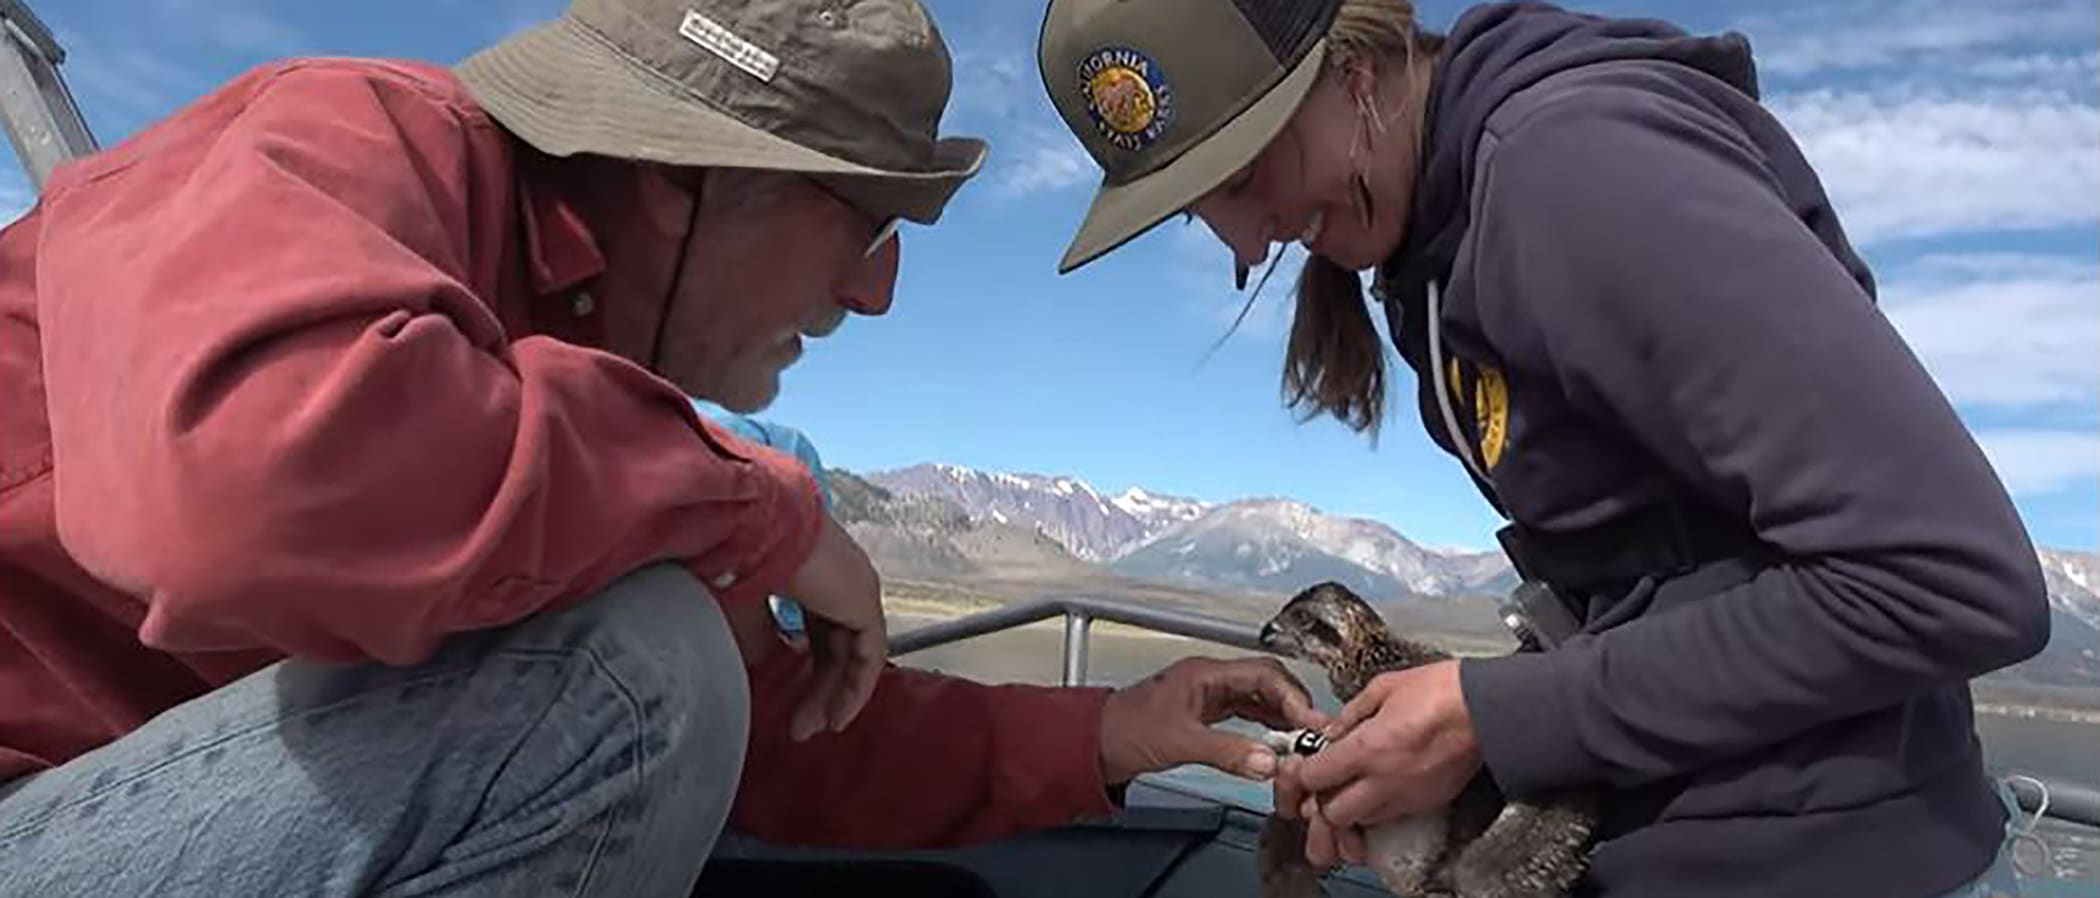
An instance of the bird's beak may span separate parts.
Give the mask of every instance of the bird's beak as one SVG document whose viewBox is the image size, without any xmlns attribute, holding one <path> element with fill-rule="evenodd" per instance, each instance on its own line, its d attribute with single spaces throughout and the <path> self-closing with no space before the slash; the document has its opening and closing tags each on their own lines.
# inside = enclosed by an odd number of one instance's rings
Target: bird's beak
<svg viewBox="0 0 2100 898">
<path fill-rule="evenodd" d="M 1272 621 L 1263 626 L 1258 637 L 1258 641 L 1263 648 L 1275 653 L 1287 656 L 1295 654 L 1295 641 L 1286 636 Z"/>
</svg>

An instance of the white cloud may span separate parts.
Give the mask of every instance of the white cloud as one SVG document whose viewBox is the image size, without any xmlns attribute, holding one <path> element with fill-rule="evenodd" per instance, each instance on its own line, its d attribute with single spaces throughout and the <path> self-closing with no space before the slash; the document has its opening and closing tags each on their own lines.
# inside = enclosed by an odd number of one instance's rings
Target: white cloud
<svg viewBox="0 0 2100 898">
<path fill-rule="evenodd" d="M 1033 57 L 1034 34 L 989 30 L 954 35 L 951 54 L 955 79 L 945 126 L 961 133 L 984 133 L 992 144 L 986 172 L 998 195 L 1013 198 L 1070 190 L 1099 183 L 1102 173 L 1073 135 L 1062 126 L 1043 91 Z"/>
<path fill-rule="evenodd" d="M 267 14 L 248 8 L 239 0 L 158 0 L 159 20 L 170 23 L 194 38 L 227 51 L 246 56 L 277 57 L 292 55 L 307 47 L 310 42 L 300 30 Z"/>
<path fill-rule="evenodd" d="M 2088 48 L 2099 20 L 2091 0 L 1993 0 L 1981 3 L 1958 0 L 1911 0 L 1882 4 L 1845 3 L 1805 8 L 1747 19 L 1736 26 L 1752 37 L 1761 71 L 1780 76 L 1800 76 L 1829 71 L 1908 67 L 1943 62 L 1945 57 L 2069 43 L 2082 49 Z M 1956 76 L 1975 72 L 1957 69 Z"/>
<path fill-rule="evenodd" d="M 212 39 L 229 50 L 261 56 L 286 56 L 297 52 L 307 45 L 304 35 L 296 29 L 256 12 L 236 9 L 223 9 L 208 20 Z"/>
<path fill-rule="evenodd" d="M 1763 14 L 1736 24 L 1754 40 L 1760 71 L 1784 88 L 1768 94 L 1768 105 L 1787 125 L 1815 166 L 1852 238 L 1862 244 L 1929 236 L 2088 225 L 2100 221 L 2100 56 L 2093 45 L 2100 15 L 2092 0 L 1901 0 L 1881 7 L 1835 2 Z"/>
<path fill-rule="evenodd" d="M 950 36 L 951 66 L 954 75 L 948 113 L 954 127 L 987 129 L 1049 113 L 1047 98 L 1043 97 L 1032 59 L 1032 42 L 1017 34 L 987 29 L 982 31 L 965 31 Z"/>
<path fill-rule="evenodd" d="M 2087 224 L 2100 220 L 2100 103 L 2064 91 L 1990 89 L 1959 94 L 1915 88 L 1861 92 L 1817 90 L 1774 98 L 1769 104 L 1797 138 L 1830 193 L 1849 234 L 1859 243 L 1925 235 Z"/>
<path fill-rule="evenodd" d="M 1248 341 L 1280 355 L 1295 318 L 1297 285 L 1308 253 L 1299 243 L 1272 244 L 1269 260 L 1249 271 L 1245 290 L 1233 288 L 1233 256 L 1199 219 L 1185 223 L 1178 215 L 1161 224 L 1169 244 L 1167 255 L 1174 284 L 1183 291 L 1205 327 L 1216 327 L 1214 340 L 1223 338 L 1238 319 L 1238 328 L 1229 339 L 1234 342 Z M 1381 347 L 1390 344 L 1384 313 L 1370 296 L 1371 271 L 1358 275 L 1372 325 L 1378 330 Z M 1260 282 L 1271 261 L 1275 263 L 1265 285 Z M 1398 364 L 1396 357 L 1388 356 L 1388 364 Z"/>
<path fill-rule="evenodd" d="M 1995 254 L 1930 257 L 1899 270 L 1881 292 L 1889 318 L 1956 404 L 2020 409 L 2066 404 L 2090 406 L 2100 402 L 2100 262 L 2056 256 Z"/>
<path fill-rule="evenodd" d="M 112 45 L 85 35 L 60 34 L 70 58 L 62 72 L 84 112 L 91 120 L 113 115 L 119 118 L 150 119 L 165 115 L 212 86 L 214 78 L 202 68 L 169 60 L 163 48 Z"/>
<path fill-rule="evenodd" d="M 1961 69 L 1963 74 L 1983 78 L 2001 79 L 2026 84 L 2073 88 L 2082 86 L 2088 88 L 2100 80 L 2100 50 L 2083 53 L 2040 53 L 2012 56 L 1984 57 Z"/>
<path fill-rule="evenodd" d="M 2033 278 L 2063 280 L 2091 279 L 2096 276 L 2096 261 L 2090 258 L 2017 252 L 1971 252 L 1967 253 L 1937 253 L 1917 257 L 1889 271 L 1900 279 L 1911 281 L 1952 281 Z"/>
<path fill-rule="evenodd" d="M 1263 344 L 1279 344 L 1288 332 L 1293 314 L 1293 297 L 1304 254 L 1301 248 L 1279 244 L 1271 249 L 1282 254 L 1273 271 L 1257 297 L 1254 292 L 1268 263 L 1250 270 L 1245 290 L 1235 290 L 1233 283 L 1234 264 L 1231 253 L 1200 220 L 1184 222 L 1178 215 L 1159 225 L 1167 234 L 1174 280 L 1190 297 L 1205 327 L 1215 328 L 1215 339 L 1223 338 L 1245 310 L 1231 341 L 1255 340 Z M 1250 297 L 1254 297 L 1252 307 L 1247 306 Z"/>
<path fill-rule="evenodd" d="M 1044 128 L 1025 129 L 1020 147 L 1002 153 L 996 145 L 988 165 L 995 173 L 995 182 L 1005 195 L 1021 195 L 1062 190 L 1100 182 L 1101 172 L 1092 159 L 1068 132 Z"/>
<path fill-rule="evenodd" d="M 2100 432 L 2034 429 L 2003 428 L 1982 430 L 1976 437 L 2009 492 L 2023 496 L 2050 494 L 2078 484 L 2100 480 Z"/>
</svg>

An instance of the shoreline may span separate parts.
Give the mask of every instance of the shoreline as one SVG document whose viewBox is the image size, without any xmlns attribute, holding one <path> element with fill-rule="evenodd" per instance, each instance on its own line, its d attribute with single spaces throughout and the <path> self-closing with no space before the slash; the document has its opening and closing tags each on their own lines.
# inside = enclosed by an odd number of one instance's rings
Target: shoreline
<svg viewBox="0 0 2100 898">
<path fill-rule="evenodd" d="M 979 612 L 1003 607 L 1004 603 L 993 601 L 961 601 L 917 595 L 892 595 L 883 598 L 885 615 L 898 632 Z M 1972 684 L 1973 710 L 1978 715 L 2100 726 L 2100 708 L 2009 701 L 1995 695 L 1996 690 L 1985 684 Z M 1091 625 L 1093 634 L 1161 641 L 1180 641 L 1201 645 L 1203 641 L 1107 621 L 1094 621 Z M 1462 657 L 1500 653 L 1497 649 L 1483 647 L 1480 640 L 1446 635 L 1436 640 L 1455 655 Z M 1014 629 L 1062 632 L 1062 621 L 1052 618 L 1023 625 Z M 907 621 L 911 622 L 908 627 L 894 626 Z"/>
<path fill-rule="evenodd" d="M 2054 722 L 2093 725 L 2100 725 L 2100 710 L 2085 709 L 2056 706 L 2018 704 L 1999 702 L 1990 702 L 1979 700 L 1972 705 L 1976 714 L 1983 715 L 2044 720 Z"/>
<path fill-rule="evenodd" d="M 968 615 L 1003 607 L 1002 603 L 957 603 L 918 597 L 885 596 L 883 600 L 886 618 L 913 620 L 915 626 L 952 620 Z M 1094 620 L 1089 623 L 1092 634 L 1163 641 L 1180 641 L 1201 645 L 1212 645 L 1206 641 L 1105 620 Z M 1452 634 L 1425 634 L 1432 642 L 1458 657 L 1500 654 L 1504 650 L 1485 639 Z M 1063 623 L 1056 617 L 1018 626 L 1013 630 L 1047 630 L 1062 631 Z"/>
<path fill-rule="evenodd" d="M 986 604 L 981 607 L 959 608 L 943 603 L 885 597 L 884 602 L 886 618 L 904 618 L 927 624 L 954 620 L 968 614 L 997 609 L 1000 605 Z M 1166 641 L 1182 641 L 1199 643 L 1203 641 L 1109 621 L 1095 620 L 1089 624 L 1092 634 Z M 1011 628 L 1015 630 L 1050 630 L 1062 632 L 1063 622 L 1057 618 L 1050 618 Z"/>
</svg>

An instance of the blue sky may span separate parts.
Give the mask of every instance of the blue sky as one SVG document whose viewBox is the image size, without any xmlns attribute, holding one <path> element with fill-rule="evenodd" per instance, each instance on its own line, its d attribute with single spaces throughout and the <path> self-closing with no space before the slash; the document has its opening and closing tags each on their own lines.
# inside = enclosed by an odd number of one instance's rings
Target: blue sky
<svg viewBox="0 0 2100 898">
<path fill-rule="evenodd" d="M 1279 402 L 1278 369 L 1288 312 L 1286 271 L 1279 271 L 1246 325 L 1206 363 L 1202 359 L 1239 307 L 1226 256 L 1201 229 L 1170 224 L 1079 273 L 1059 279 L 1053 267 L 1096 177 L 1050 111 L 1033 69 L 1036 0 L 934 0 L 930 5 L 953 50 L 957 81 L 946 127 L 992 140 L 993 159 L 936 228 L 907 228 L 898 303 L 888 317 L 853 321 L 788 374 L 785 396 L 767 415 L 805 429 L 832 464 L 865 470 L 928 461 L 1079 476 L 1108 491 L 1133 485 L 1217 501 L 1253 495 L 1291 495 L 1329 511 L 1378 518 L 1429 544 L 1486 547 L 1497 522 L 1453 461 L 1433 450 L 1411 414 L 1412 374 L 1396 370 L 1396 402 L 1377 445 L 1326 420 L 1298 424 Z M 1576 5 L 1584 10 L 1665 17 L 1694 30 L 1742 29 L 1757 47 L 1767 99 L 1815 160 L 1849 230 L 1878 273 L 1885 307 L 1985 446 L 2042 545 L 2100 549 L 2100 14 L 2090 0 L 1809 4 L 1653 0 Z M 376 55 L 448 61 L 563 8 L 557 0 L 367 0 L 357 5 L 229 0 L 32 0 L 72 53 L 67 74 L 98 138 L 112 143 L 255 63 L 287 55 Z M 18 168 L 0 173 L 0 214 L 11 219 L 30 199 Z M 1464 5 L 1422 2 L 1424 21 L 1445 27 Z"/>
</svg>

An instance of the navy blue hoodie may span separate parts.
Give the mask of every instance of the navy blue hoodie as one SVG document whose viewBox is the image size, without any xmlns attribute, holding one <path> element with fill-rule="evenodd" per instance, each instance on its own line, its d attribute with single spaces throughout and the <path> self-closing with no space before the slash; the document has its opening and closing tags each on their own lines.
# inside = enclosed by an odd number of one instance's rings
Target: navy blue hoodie
<svg viewBox="0 0 2100 898">
<path fill-rule="evenodd" d="M 1513 520 L 1549 534 L 1589 527 L 1668 501 L 1741 527 L 1747 548 L 1738 558 L 1690 572 L 1576 591 L 1586 632 L 1559 650 L 1463 662 L 1462 682 L 1487 769 L 1503 791 L 1520 796 L 1584 784 L 1614 787 L 1589 887 L 1617 896 L 1932 896 L 1979 874 L 1999 845 L 2005 818 L 1983 775 L 1966 680 L 2037 653 L 2048 639 L 2047 604 L 2035 553 L 2002 485 L 1942 394 L 1876 307 L 1872 276 L 1850 247 L 1816 177 L 1784 129 L 1760 106 L 1748 44 L 1740 36 L 1693 37 L 1661 22 L 1601 19 L 1525 4 L 1478 7 L 1463 15 L 1440 48 L 1408 237 L 1379 277 L 1401 354 L 1417 370 L 1424 425 L 1444 448 L 1472 456 L 1483 491 Z M 1451 359 L 1459 443 L 1448 437 L 1428 358 L 1427 293 L 1439 286 L 1441 339 Z"/>
</svg>

